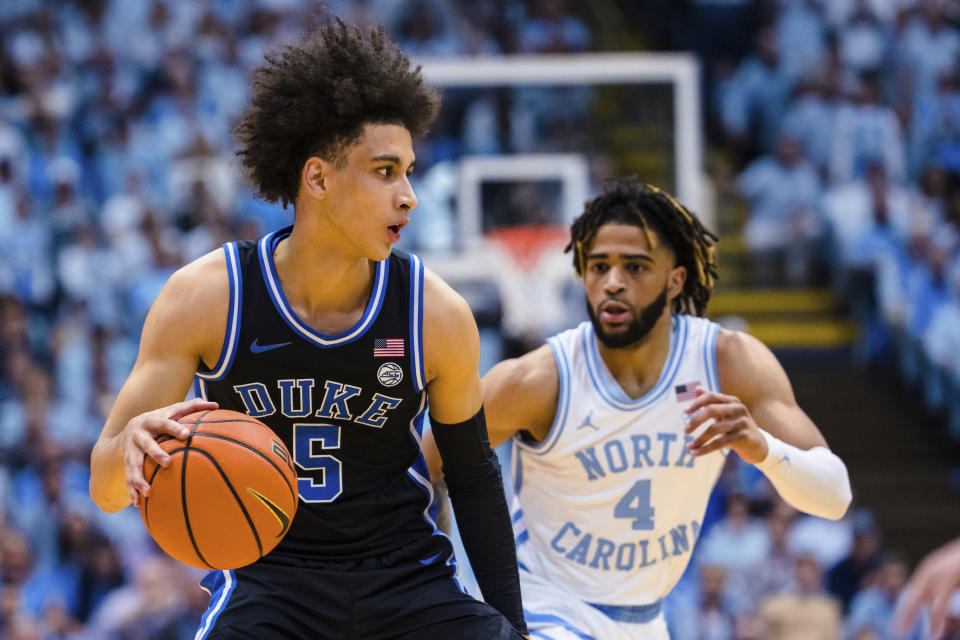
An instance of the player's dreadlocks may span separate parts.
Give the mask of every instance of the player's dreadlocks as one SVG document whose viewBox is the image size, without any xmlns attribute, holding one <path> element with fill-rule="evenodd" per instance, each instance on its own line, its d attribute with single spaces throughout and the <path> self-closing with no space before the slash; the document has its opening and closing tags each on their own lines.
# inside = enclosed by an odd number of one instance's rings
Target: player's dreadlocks
<svg viewBox="0 0 960 640">
<path fill-rule="evenodd" d="M 682 292 L 673 301 L 673 312 L 703 316 L 717 276 L 715 253 L 717 236 L 705 228 L 697 217 L 667 193 L 651 185 L 632 179 L 617 179 L 602 194 L 586 203 L 584 212 L 574 222 L 571 228 L 571 241 L 564 251 L 573 251 L 573 261 L 577 274 L 582 277 L 585 270 L 586 252 L 602 224 L 613 223 L 631 224 L 640 227 L 648 237 L 651 230 L 675 252 L 677 265 L 686 267 L 687 276 Z"/>
</svg>

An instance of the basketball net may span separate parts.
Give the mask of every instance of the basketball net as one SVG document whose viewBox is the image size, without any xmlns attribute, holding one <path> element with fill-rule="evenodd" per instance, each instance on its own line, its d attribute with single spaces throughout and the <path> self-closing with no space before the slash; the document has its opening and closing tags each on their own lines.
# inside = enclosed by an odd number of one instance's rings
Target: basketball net
<svg viewBox="0 0 960 640">
<path fill-rule="evenodd" d="M 485 234 L 485 244 L 493 254 L 496 278 L 503 304 L 503 329 L 511 335 L 544 338 L 567 325 L 563 293 L 564 286 L 573 281 L 574 272 L 570 255 L 563 251 L 569 240 L 569 229 L 561 225 L 517 225 L 495 229 Z"/>
</svg>

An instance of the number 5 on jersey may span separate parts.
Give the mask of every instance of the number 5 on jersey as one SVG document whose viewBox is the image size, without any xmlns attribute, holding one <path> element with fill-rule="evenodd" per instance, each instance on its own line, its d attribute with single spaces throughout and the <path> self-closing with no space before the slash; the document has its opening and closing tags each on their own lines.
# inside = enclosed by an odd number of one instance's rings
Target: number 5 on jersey
<svg viewBox="0 0 960 640">
<path fill-rule="evenodd" d="M 308 477 L 298 477 L 298 493 L 303 502 L 318 503 L 326 503 L 334 501 L 342 492 L 341 462 L 331 454 L 317 453 L 317 449 L 324 451 L 340 449 L 340 427 L 332 424 L 300 424 L 294 424 L 293 437 L 293 457 L 298 468 L 310 472 L 320 471 L 319 482 L 313 473 Z"/>
</svg>

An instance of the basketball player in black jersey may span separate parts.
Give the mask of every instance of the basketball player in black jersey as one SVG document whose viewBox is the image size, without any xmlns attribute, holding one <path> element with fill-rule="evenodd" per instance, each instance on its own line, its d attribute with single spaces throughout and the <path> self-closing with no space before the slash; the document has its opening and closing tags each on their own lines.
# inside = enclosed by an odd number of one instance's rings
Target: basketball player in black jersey
<svg viewBox="0 0 960 640">
<path fill-rule="evenodd" d="M 464 301 L 414 256 L 391 252 L 417 201 L 408 179 L 414 163 L 412 136 L 423 134 L 439 109 L 439 98 L 381 29 L 365 32 L 336 21 L 302 45 L 283 48 L 255 73 L 253 100 L 238 129 L 241 159 L 261 197 L 294 205 L 294 224 L 252 243 L 230 243 L 177 271 L 161 291 L 144 324 L 138 361 L 117 398 L 91 456 L 91 495 L 104 511 L 117 511 L 151 493 L 141 471 L 145 455 L 165 466 L 170 462 L 155 440 L 164 433 L 183 439 L 188 432 L 175 420 L 191 412 L 219 407 L 242 411 L 265 422 L 282 438 L 296 460 L 300 506 L 288 533 L 276 549 L 252 565 L 233 571 L 211 571 L 203 583 L 212 598 L 196 637 L 223 639 L 483 639 L 520 638 L 525 632 L 512 534 L 498 469 L 487 441 L 478 377 L 479 338 L 472 314 Z M 427 405 L 443 459 L 454 508 L 486 605 L 464 594 L 455 581 L 451 543 L 435 528 L 432 490 L 419 446 Z M 181 403 L 195 379 L 199 398 Z"/>
</svg>

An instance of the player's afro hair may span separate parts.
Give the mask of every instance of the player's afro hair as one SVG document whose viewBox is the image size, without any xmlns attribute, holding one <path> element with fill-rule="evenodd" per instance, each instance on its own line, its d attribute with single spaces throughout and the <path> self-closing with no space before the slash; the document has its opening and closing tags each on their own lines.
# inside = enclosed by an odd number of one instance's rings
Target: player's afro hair
<svg viewBox="0 0 960 640">
<path fill-rule="evenodd" d="M 415 137 L 424 136 L 441 106 L 439 92 L 425 85 L 419 66 L 412 68 L 409 60 L 391 40 L 382 26 L 363 31 L 337 19 L 325 24 L 301 44 L 283 46 L 265 57 L 266 64 L 253 72 L 252 103 L 242 116 L 236 130 L 240 146 L 238 155 L 250 181 L 261 198 L 285 205 L 294 201 L 298 192 L 302 167 L 308 158 L 316 156 L 338 163 L 343 161 L 345 149 L 358 140 L 366 123 L 402 124 Z"/>
</svg>

